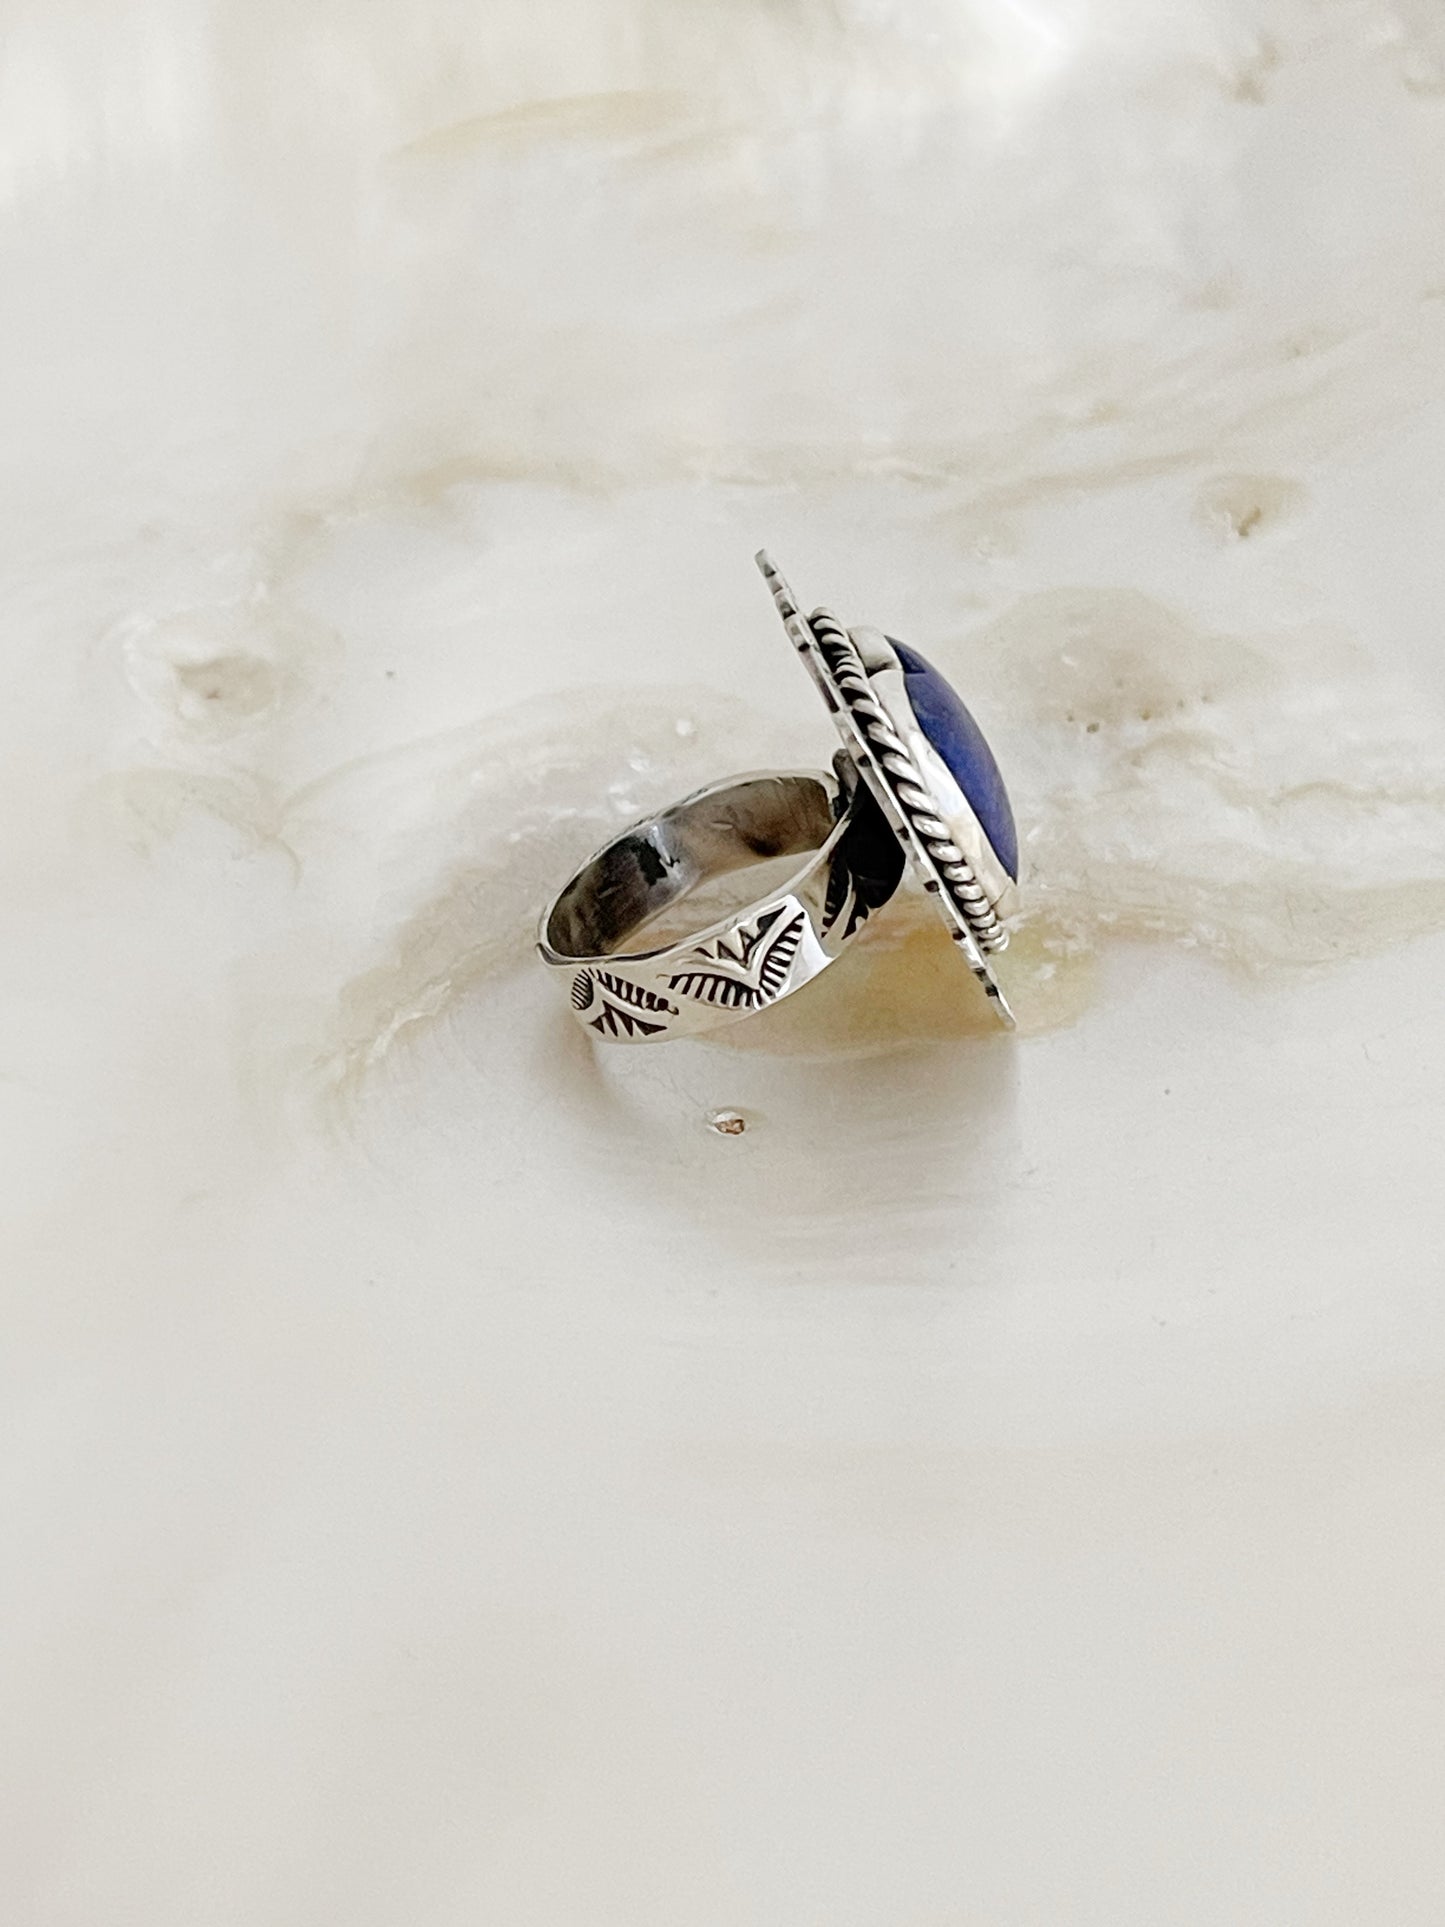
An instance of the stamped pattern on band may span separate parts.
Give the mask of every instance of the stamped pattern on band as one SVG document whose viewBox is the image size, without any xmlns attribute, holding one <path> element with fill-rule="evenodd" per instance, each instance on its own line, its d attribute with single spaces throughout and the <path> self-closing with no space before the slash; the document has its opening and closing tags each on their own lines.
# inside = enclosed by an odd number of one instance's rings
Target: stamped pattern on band
<svg viewBox="0 0 1445 1927">
<path fill-rule="evenodd" d="M 668 984 L 680 994 L 721 1007 L 754 1010 L 776 997 L 782 989 L 803 935 L 807 917 L 801 909 L 788 917 L 786 904 L 777 905 L 710 944 L 699 946 L 679 960 L 684 967 L 668 975 Z"/>
<path fill-rule="evenodd" d="M 904 861 L 903 851 L 877 811 L 868 791 L 862 788 L 851 804 L 849 824 L 836 847 L 827 875 L 824 903 L 817 927 L 820 940 L 826 941 L 838 932 L 838 943 L 847 943 L 876 910 L 889 901 L 897 888 Z M 891 863 L 882 860 L 879 849 L 885 840 L 892 857 Z"/>
<path fill-rule="evenodd" d="M 844 852 L 840 850 L 829 871 L 819 934 L 825 937 L 841 923 L 845 940 L 852 935 L 869 913 L 859 894 L 857 882 Z"/>
<path fill-rule="evenodd" d="M 598 970 L 582 970 L 574 979 L 571 996 L 574 1009 L 582 1016 L 596 1003 L 595 1014 L 584 1019 L 600 1034 L 619 1037 L 655 1036 L 668 1029 L 665 1019 L 679 1015 L 678 1008 L 663 997 L 613 972 Z M 641 1012 L 654 1013 L 665 1021 L 653 1021 Z"/>
</svg>

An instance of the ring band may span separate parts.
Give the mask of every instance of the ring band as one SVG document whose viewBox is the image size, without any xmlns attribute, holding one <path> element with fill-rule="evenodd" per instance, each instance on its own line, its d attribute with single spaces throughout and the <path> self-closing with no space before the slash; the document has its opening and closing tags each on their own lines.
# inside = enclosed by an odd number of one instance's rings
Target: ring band
<svg viewBox="0 0 1445 1927">
<path fill-rule="evenodd" d="M 880 808 L 847 759 L 840 759 L 836 778 L 817 772 L 774 772 L 734 777 L 699 790 L 662 812 L 643 818 L 609 842 L 576 872 L 544 913 L 538 945 L 544 962 L 567 975 L 572 1008 L 579 1022 L 597 1037 L 620 1042 L 649 1042 L 709 1030 L 773 1005 L 819 975 L 898 888 L 905 855 Z M 697 888 L 749 865 L 793 855 L 807 857 L 802 866 L 775 889 L 702 929 L 658 948 L 636 947 L 648 927 Z"/>
</svg>

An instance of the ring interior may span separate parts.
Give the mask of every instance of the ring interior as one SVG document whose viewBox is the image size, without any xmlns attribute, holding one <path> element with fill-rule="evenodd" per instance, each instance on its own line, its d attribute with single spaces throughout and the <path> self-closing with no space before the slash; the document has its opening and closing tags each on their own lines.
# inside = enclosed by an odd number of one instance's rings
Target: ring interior
<svg viewBox="0 0 1445 1927">
<path fill-rule="evenodd" d="M 548 918 L 544 941 L 557 956 L 579 960 L 615 953 L 630 937 L 701 884 L 754 863 L 819 850 L 836 827 L 832 793 L 824 782 L 807 774 L 753 777 L 688 799 L 624 834 L 592 859 L 562 891 Z"/>
</svg>

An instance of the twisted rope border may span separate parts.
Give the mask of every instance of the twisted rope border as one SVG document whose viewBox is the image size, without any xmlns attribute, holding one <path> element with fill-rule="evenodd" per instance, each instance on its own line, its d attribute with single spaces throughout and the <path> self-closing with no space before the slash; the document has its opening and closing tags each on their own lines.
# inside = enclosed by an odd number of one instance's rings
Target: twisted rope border
<svg viewBox="0 0 1445 1927">
<path fill-rule="evenodd" d="M 914 760 L 877 696 L 857 649 L 841 624 L 828 611 L 818 610 L 810 619 L 810 626 L 839 693 L 866 738 L 880 770 L 884 772 L 901 811 L 928 856 L 942 884 L 984 953 L 997 953 L 1005 948 L 1009 937 L 962 851 L 953 841 Z"/>
</svg>

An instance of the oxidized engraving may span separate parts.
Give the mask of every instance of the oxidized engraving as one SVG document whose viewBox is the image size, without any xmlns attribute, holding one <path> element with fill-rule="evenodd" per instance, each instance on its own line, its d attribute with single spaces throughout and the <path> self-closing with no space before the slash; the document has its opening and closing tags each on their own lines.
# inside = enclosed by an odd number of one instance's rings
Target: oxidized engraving
<svg viewBox="0 0 1445 1927">
<path fill-rule="evenodd" d="M 820 940 L 827 941 L 837 933 L 837 941 L 845 944 L 878 908 L 886 904 L 897 890 L 905 860 L 903 849 L 866 787 L 860 784 L 851 799 L 846 830 L 838 843 L 829 868 L 818 930 Z"/>
<path fill-rule="evenodd" d="M 664 997 L 614 972 L 602 970 L 586 970 L 579 973 L 573 983 L 572 1002 L 579 1014 L 587 1010 L 595 999 L 598 1005 L 597 1014 L 587 1020 L 593 1029 L 604 1035 L 632 1037 L 659 1035 L 667 1029 L 666 1021 L 652 1021 L 641 1012 L 655 1014 L 664 1019 L 677 1016 L 678 1008 Z"/>
<path fill-rule="evenodd" d="M 807 919 L 801 909 L 785 920 L 787 904 L 774 906 L 730 934 L 691 951 L 681 960 L 685 967 L 668 975 L 668 984 L 679 993 L 713 1005 L 754 1010 L 779 995 L 802 938 Z"/>
<path fill-rule="evenodd" d="M 613 1003 L 604 999 L 597 1015 L 589 1020 L 591 1027 L 600 1034 L 615 1037 L 646 1037 L 659 1035 L 667 1029 L 667 1024 L 647 1021 L 627 1006 Z"/>
</svg>

